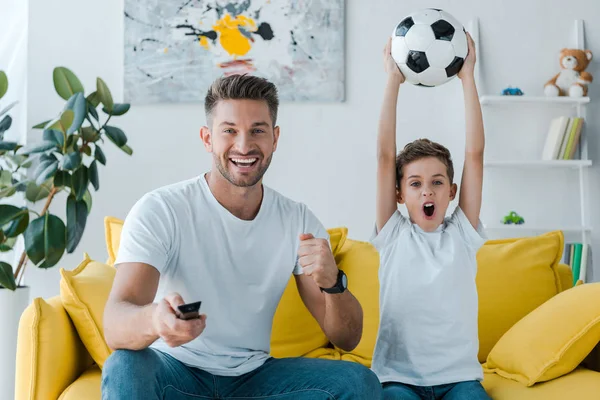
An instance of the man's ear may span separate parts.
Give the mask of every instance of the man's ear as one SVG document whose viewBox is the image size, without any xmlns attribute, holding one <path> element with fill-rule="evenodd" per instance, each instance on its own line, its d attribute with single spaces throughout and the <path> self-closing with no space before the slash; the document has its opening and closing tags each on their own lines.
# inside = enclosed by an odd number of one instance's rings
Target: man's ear
<svg viewBox="0 0 600 400">
<path fill-rule="evenodd" d="M 274 129 L 274 143 L 273 152 L 275 152 L 277 148 L 279 138 L 280 134 L 280 127 L 278 126 L 277 125 Z"/>
<path fill-rule="evenodd" d="M 208 152 L 212 152 L 212 135 L 208 127 L 207 126 L 203 126 L 200 130 L 200 137 L 205 147 Z"/>
<path fill-rule="evenodd" d="M 450 201 L 453 201 L 455 199 L 457 192 L 458 188 L 456 183 L 452 184 L 450 192 Z"/>
</svg>

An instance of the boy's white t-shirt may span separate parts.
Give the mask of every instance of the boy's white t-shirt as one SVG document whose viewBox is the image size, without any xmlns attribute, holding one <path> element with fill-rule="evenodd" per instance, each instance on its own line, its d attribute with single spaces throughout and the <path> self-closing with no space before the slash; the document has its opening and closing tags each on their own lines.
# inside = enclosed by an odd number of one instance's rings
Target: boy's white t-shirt
<svg viewBox="0 0 600 400">
<path fill-rule="evenodd" d="M 486 240 L 480 224 L 476 231 L 462 210 L 458 206 L 449 218 L 433 232 L 426 232 L 396 210 L 382 229 L 371 241 L 380 253 L 379 279 L 380 283 L 380 324 L 371 368 L 382 382 L 398 382 L 420 386 L 430 386 L 470 380 L 483 380 L 482 368 L 478 360 L 478 298 L 475 280 L 477 270 L 476 253 Z"/>
<path fill-rule="evenodd" d="M 249 372 L 263 364 L 269 356 L 272 321 L 281 296 L 292 274 L 303 274 L 297 259 L 300 233 L 312 233 L 315 237 L 330 239 L 325 228 L 305 205 L 291 200 L 263 185 L 265 191 L 258 215 L 251 221 L 238 219 L 221 205 L 213 195 L 203 174 L 202 176 L 160 188 L 145 195 L 133 206 L 124 223 L 116 264 L 130 262 L 148 263 L 160 272 L 159 288 L 155 297 L 155 302 L 172 292 L 178 292 L 185 302 L 202 301 L 200 312 L 207 315 L 206 328 L 198 338 L 182 346 L 171 348 L 160 338 L 150 346 L 169 354 L 185 364 L 202 369 L 215 375 L 236 376 Z"/>
</svg>

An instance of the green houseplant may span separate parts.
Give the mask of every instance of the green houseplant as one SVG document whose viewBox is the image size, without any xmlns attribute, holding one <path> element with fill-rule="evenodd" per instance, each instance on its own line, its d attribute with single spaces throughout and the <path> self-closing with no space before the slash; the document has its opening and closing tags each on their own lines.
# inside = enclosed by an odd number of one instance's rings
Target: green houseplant
<svg viewBox="0 0 600 400">
<path fill-rule="evenodd" d="M 54 87 L 59 96 L 67 102 L 55 118 L 36 125 L 32 128 L 42 130 L 41 140 L 25 146 L 4 139 L 4 132 L 9 128 L 12 121 L 7 113 L 14 103 L 0 111 L 0 200 L 22 193 L 31 204 L 46 200 L 40 212 L 26 206 L 20 207 L 8 204 L 0 204 L 0 252 L 12 251 L 19 236 L 23 236 L 25 248 L 15 268 L 7 262 L 0 261 L 0 286 L 14 291 L 19 285 L 29 260 L 39 268 L 50 268 L 57 264 L 65 253 L 72 253 L 76 248 L 83 234 L 92 203 L 91 187 L 99 191 L 99 164 L 106 165 L 106 158 L 102 149 L 107 139 L 130 156 L 133 150 L 128 146 L 126 134 L 119 128 L 109 124 L 112 118 L 125 114 L 131 105 L 115 103 L 108 87 L 101 78 L 97 78 L 95 91 L 85 96 L 83 85 L 73 72 L 63 67 L 56 67 L 53 72 Z M 66 192 L 66 223 L 59 217 L 49 212 L 49 206 L 59 192 Z M 0 71 L 0 99 L 6 92 L 8 85 L 6 74 Z M 96 109 L 100 106 L 106 116 L 101 117 Z"/>
</svg>

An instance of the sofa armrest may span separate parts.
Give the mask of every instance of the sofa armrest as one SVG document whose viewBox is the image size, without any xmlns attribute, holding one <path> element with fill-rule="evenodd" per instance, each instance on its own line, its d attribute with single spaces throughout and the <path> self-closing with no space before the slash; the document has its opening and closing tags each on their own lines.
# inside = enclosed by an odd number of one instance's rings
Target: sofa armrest
<svg viewBox="0 0 600 400">
<path fill-rule="evenodd" d="M 75 328 L 62 304 L 61 297 L 57 296 L 46 301 L 41 298 L 34 299 L 21 316 L 18 333 L 16 368 L 16 384 L 15 391 L 17 399 L 35 400 L 48 399 L 57 399 L 65 389 L 84 371 L 92 365 L 93 361 L 78 336 Z"/>
</svg>

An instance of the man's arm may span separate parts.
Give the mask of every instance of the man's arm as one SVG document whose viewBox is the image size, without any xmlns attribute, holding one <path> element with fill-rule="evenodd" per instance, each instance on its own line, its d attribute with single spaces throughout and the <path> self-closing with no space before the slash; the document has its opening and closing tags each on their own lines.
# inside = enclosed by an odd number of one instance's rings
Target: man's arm
<svg viewBox="0 0 600 400">
<path fill-rule="evenodd" d="M 480 103 L 474 77 L 474 67 L 476 60 L 475 47 L 472 38 L 468 34 L 469 53 L 459 74 L 463 87 L 465 106 L 466 132 L 465 160 L 463 169 L 459 199 L 459 205 L 475 229 L 478 225 L 482 198 L 484 149 L 485 144 L 484 127 Z"/>
<path fill-rule="evenodd" d="M 161 336 L 169 346 L 174 347 L 189 342 L 200 334 L 205 326 L 206 316 L 193 320 L 182 320 L 177 317 L 176 307 L 185 301 L 176 293 L 171 294 L 156 304 L 152 304 L 157 291 L 160 273 L 153 267 L 143 263 L 123 263 L 118 266 L 112 289 L 105 307 L 104 318 L 104 333 L 107 344 L 112 350 L 121 349 L 139 350 L 146 348 Z"/>
<path fill-rule="evenodd" d="M 385 89 L 378 130 L 377 149 L 377 177 L 376 224 L 378 233 L 397 209 L 396 180 L 396 117 L 397 99 L 400 85 L 404 81 L 404 77 L 397 66 L 390 53 L 391 49 L 391 38 L 384 49 L 384 64 L 388 77 Z"/>
<path fill-rule="evenodd" d="M 302 243 L 299 250 L 299 261 L 305 274 L 295 276 L 298 291 L 304 303 L 330 341 L 338 347 L 346 351 L 350 351 L 356 347 L 361 340 L 363 325 L 363 313 L 359 301 L 347 290 L 339 294 L 328 294 L 320 291 L 320 287 L 328 288 L 334 286 L 337 280 L 338 269 L 327 240 L 315 238 L 311 235 L 301 235 Z"/>
</svg>

